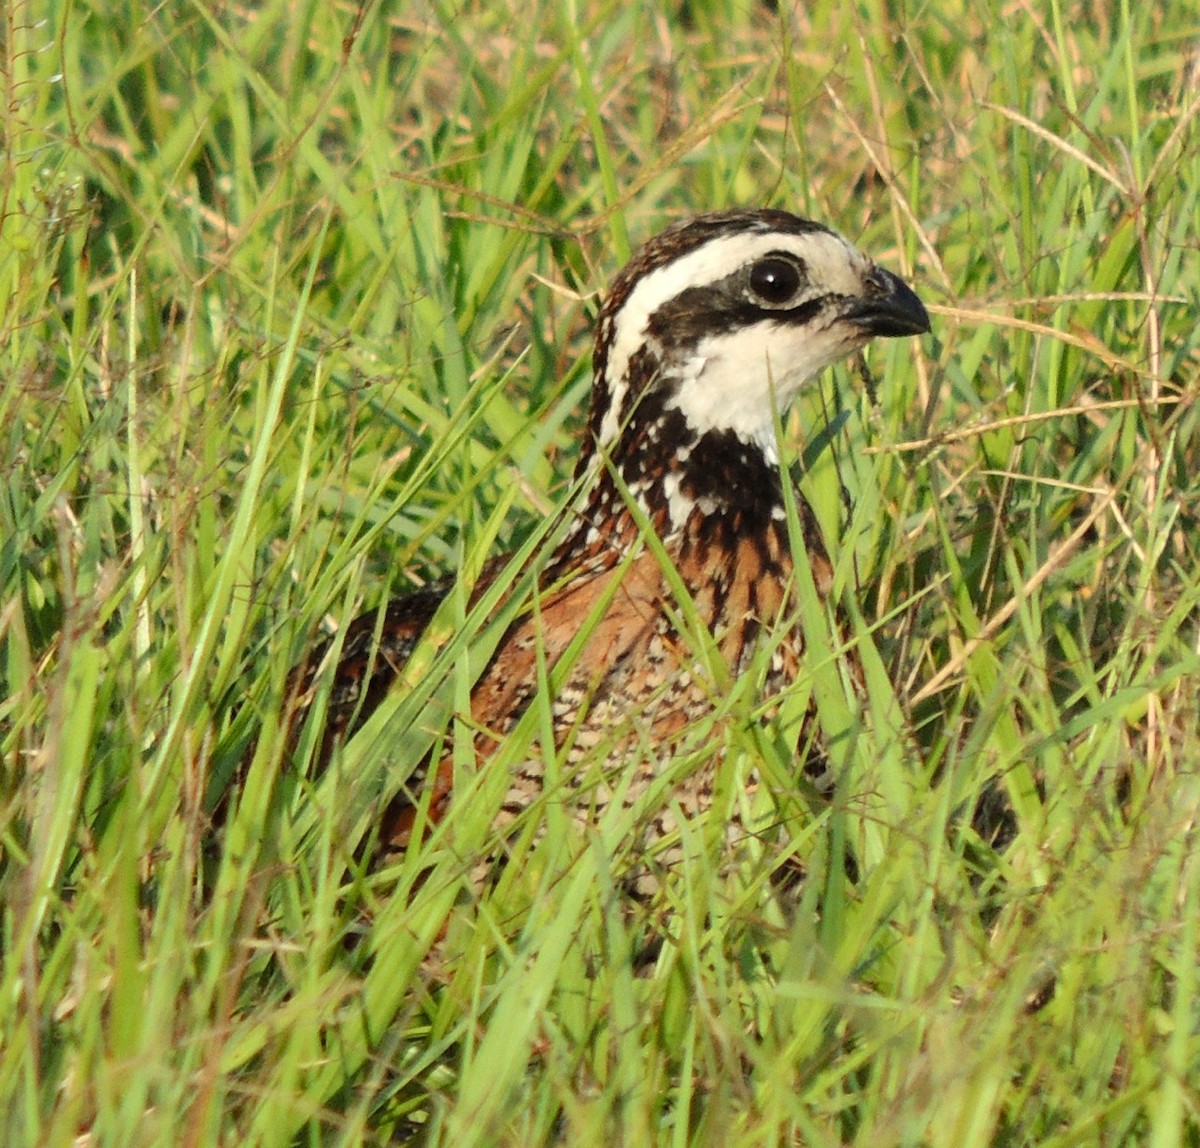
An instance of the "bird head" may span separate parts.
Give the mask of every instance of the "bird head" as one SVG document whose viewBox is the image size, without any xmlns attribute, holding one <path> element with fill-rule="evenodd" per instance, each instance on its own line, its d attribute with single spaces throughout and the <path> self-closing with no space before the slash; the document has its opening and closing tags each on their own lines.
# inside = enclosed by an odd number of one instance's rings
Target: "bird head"
<svg viewBox="0 0 1200 1148">
<path fill-rule="evenodd" d="M 605 457 L 619 470 L 630 491 L 650 509 L 666 512 L 665 529 L 678 528 L 698 506 L 707 512 L 751 496 L 770 510 L 777 503 L 778 481 L 762 483 L 759 477 L 777 466 L 773 420 L 809 381 L 874 338 L 916 335 L 929 330 L 929 316 L 913 290 L 830 228 L 779 210 L 736 210 L 702 215 L 674 225 L 647 243 L 615 278 L 599 314 L 593 363 L 594 385 L 588 439 L 578 473 L 585 474 Z"/>
</svg>

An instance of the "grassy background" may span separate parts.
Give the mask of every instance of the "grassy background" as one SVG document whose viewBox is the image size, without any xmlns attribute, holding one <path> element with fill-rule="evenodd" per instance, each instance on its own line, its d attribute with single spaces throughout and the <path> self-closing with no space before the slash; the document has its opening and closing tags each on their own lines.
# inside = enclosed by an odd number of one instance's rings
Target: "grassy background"
<svg viewBox="0 0 1200 1148">
<path fill-rule="evenodd" d="M 860 3 L 518 4 L 19 1 L 6 6 L 0 183 L 0 358 L 0 1116 L 5 1144 L 349 1144 L 407 1138 L 450 1144 L 1196 1144 L 1200 1139 L 1197 593 L 1200 21 L 1193 4 Z M 298 782 L 277 733 L 286 673 L 324 628 L 447 570 L 474 571 L 487 553 L 538 545 L 541 525 L 564 498 L 587 388 L 587 329 L 598 291 L 639 240 L 681 213 L 741 203 L 783 205 L 833 224 L 916 284 L 935 317 L 931 337 L 870 350 L 873 402 L 861 367 L 838 368 L 792 424 L 872 677 L 867 728 L 837 802 L 802 812 L 794 846 L 810 877 L 786 915 L 753 880 L 734 898 L 696 855 L 674 890 L 658 962 L 636 971 L 637 929 L 608 875 L 623 825 L 572 863 L 544 843 L 524 877 L 445 922 L 471 858 L 453 845 L 488 828 L 464 800 L 419 860 L 365 875 L 351 857 L 383 793 L 421 750 L 364 735 L 319 784 Z M 391 714 L 392 730 L 469 690 L 471 620 L 455 598 Z M 207 815 L 250 745 L 257 745 L 241 797 L 214 845 Z M 977 833 L 969 812 L 985 796 L 1012 809 L 998 840 Z M 786 772 L 787 753 L 748 721 L 749 757 Z M 905 703 L 912 735 L 887 741 L 892 684 Z M 854 879 L 830 860 L 847 841 L 859 862 Z"/>
</svg>

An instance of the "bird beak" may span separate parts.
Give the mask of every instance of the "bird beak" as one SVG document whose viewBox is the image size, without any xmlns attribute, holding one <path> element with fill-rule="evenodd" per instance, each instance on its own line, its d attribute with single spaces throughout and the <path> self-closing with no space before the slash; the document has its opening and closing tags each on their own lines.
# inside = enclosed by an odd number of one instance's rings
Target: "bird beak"
<svg viewBox="0 0 1200 1148">
<path fill-rule="evenodd" d="M 863 296 L 847 302 L 842 318 L 874 336 L 898 337 L 922 334 L 930 331 L 930 320 L 924 305 L 908 285 L 897 276 L 880 267 L 874 267 L 866 278 Z"/>
</svg>

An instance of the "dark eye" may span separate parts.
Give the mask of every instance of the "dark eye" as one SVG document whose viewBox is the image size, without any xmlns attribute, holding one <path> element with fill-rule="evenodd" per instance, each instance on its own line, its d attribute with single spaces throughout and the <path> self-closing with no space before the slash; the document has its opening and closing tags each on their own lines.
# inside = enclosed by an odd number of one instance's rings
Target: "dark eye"
<svg viewBox="0 0 1200 1148">
<path fill-rule="evenodd" d="M 801 285 L 802 279 L 801 268 L 794 260 L 780 256 L 769 255 L 757 261 L 751 266 L 749 274 L 749 288 L 753 295 L 766 305 L 776 307 L 785 306 L 793 300 Z"/>
</svg>

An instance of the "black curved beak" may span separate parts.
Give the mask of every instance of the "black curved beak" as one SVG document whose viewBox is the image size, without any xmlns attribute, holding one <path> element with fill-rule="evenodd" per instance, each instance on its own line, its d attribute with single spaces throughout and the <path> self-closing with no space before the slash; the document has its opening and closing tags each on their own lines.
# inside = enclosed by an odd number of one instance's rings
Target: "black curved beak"
<svg viewBox="0 0 1200 1148">
<path fill-rule="evenodd" d="M 901 278 L 882 268 L 874 267 L 867 279 L 862 297 L 848 301 L 842 317 L 875 336 L 898 337 L 922 334 L 930 331 L 930 319 L 925 307 L 915 293 Z"/>
</svg>

